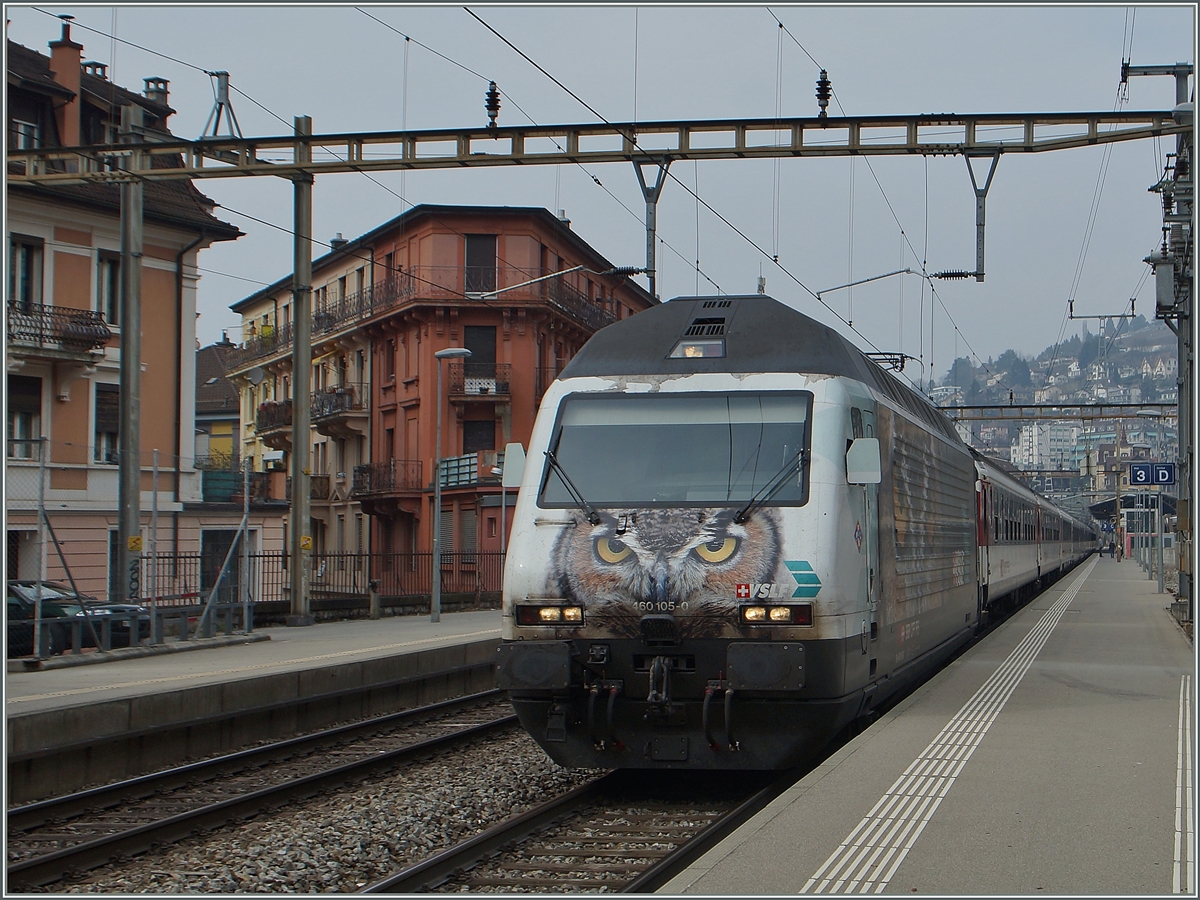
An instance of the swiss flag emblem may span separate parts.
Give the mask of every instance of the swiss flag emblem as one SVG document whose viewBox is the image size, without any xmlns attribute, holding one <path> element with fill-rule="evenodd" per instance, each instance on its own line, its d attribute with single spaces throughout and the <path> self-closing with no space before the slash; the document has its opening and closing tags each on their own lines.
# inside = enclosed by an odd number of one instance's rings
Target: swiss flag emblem
<svg viewBox="0 0 1200 900">
<path fill-rule="evenodd" d="M 747 583 L 741 583 L 736 585 L 736 599 L 749 599 L 751 595 L 751 586 Z"/>
</svg>

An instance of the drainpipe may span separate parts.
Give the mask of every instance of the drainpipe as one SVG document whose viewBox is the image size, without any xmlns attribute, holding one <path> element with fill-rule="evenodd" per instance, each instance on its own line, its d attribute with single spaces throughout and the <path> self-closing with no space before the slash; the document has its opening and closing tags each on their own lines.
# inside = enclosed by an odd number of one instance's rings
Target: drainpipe
<svg viewBox="0 0 1200 900">
<path fill-rule="evenodd" d="M 181 343 L 177 356 L 175 376 L 175 389 L 177 404 L 174 428 L 174 502 L 180 503 L 181 461 L 182 442 L 181 435 L 181 418 L 184 399 L 181 395 L 182 387 L 182 361 L 185 350 Z M 185 255 L 206 239 L 206 230 L 202 228 L 199 236 L 192 242 L 180 250 L 176 257 L 176 269 L 175 273 L 176 287 L 176 320 L 182 338 L 183 294 L 183 275 L 182 266 Z"/>
</svg>

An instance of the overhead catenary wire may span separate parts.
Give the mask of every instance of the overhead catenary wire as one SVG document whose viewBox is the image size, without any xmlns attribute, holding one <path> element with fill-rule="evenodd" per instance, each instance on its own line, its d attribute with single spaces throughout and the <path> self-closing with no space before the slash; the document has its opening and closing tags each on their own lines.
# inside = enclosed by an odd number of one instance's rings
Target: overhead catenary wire
<svg viewBox="0 0 1200 900">
<path fill-rule="evenodd" d="M 739 236 L 761 254 L 771 259 L 778 268 L 791 280 L 814 298 L 832 314 L 849 327 L 876 351 L 883 352 L 865 335 L 856 329 L 812 289 L 802 282 L 798 277 L 779 262 L 756 241 L 750 237 L 739 227 L 709 204 L 705 199 L 694 192 L 672 172 L 666 171 L 665 175 L 678 185 Z M 589 104 L 568 88 L 468 8 L 463 8 L 507 45 L 520 55 L 604 123 L 610 127 L 616 127 Z M 649 160 L 653 160 L 653 155 L 646 151 L 640 151 Z"/>
<path fill-rule="evenodd" d="M 397 29 L 388 23 L 358 7 L 356 8 L 369 18 L 393 32 L 405 38 L 406 46 L 409 41 L 443 59 L 474 75 L 484 82 L 489 82 L 493 80 Z M 573 164 L 584 172 L 593 183 L 599 187 L 631 216 L 640 221 L 638 214 L 613 193 L 596 175 L 579 162 Z M 534 126 L 540 124 L 506 92 L 501 91 L 503 97 Z M 555 197 L 553 208 L 556 212 L 560 207 L 561 165 L 555 167 Z M 664 245 L 681 259 L 687 261 L 686 257 L 670 243 L 664 241 Z M 706 273 L 700 272 L 702 276 L 720 292 L 720 286 Z M 555 145 L 561 152 L 564 148 L 555 140 Z M 407 84 L 407 56 L 406 58 L 406 80 Z"/>
<path fill-rule="evenodd" d="M 920 315 L 918 320 L 923 323 L 925 281 L 929 281 L 929 287 L 933 292 L 933 284 L 928 269 L 928 157 L 924 157 L 925 173 L 925 226 L 924 253 L 920 255 L 921 274 L 923 278 Z M 869 157 L 864 156 L 863 159 L 877 186 L 883 199 L 899 230 L 901 238 L 908 247 L 914 259 L 919 257 L 890 199 L 887 195 Z M 823 68 L 813 55 L 807 50 L 769 6 L 765 10 L 772 16 L 785 33 L 819 70 Z M 963 333 L 935 290 L 934 294 L 946 314 L 957 335 Z M 834 101 L 844 117 L 846 112 L 835 89 L 832 94 Z M 920 360 L 924 361 L 923 324 L 919 330 L 921 337 Z M 931 354 L 930 365 L 931 379 L 933 371 L 933 362 Z"/>
</svg>

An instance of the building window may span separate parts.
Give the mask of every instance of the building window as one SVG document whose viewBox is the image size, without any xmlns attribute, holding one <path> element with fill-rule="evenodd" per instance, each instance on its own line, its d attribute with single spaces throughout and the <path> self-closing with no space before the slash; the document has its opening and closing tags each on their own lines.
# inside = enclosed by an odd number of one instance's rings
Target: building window
<svg viewBox="0 0 1200 900">
<path fill-rule="evenodd" d="M 7 378 L 8 404 L 7 457 L 11 459 L 36 459 L 40 426 L 42 378 L 9 374 Z"/>
<path fill-rule="evenodd" d="M 97 292 L 97 308 L 109 325 L 120 327 L 120 255 L 101 251 L 98 263 Z"/>
<path fill-rule="evenodd" d="M 14 118 L 10 120 L 9 145 L 12 150 L 31 150 L 41 147 L 41 140 L 40 127 L 38 123 L 19 120 Z"/>
<path fill-rule="evenodd" d="M 467 234 L 465 238 L 465 292 L 489 292 L 496 290 L 496 257 L 497 241 L 495 235 L 477 235 Z"/>
<path fill-rule="evenodd" d="M 39 238 L 13 234 L 10 239 L 9 293 L 8 300 L 9 305 L 22 312 L 33 312 L 33 306 L 42 304 L 43 240 Z"/>
<path fill-rule="evenodd" d="M 394 339 L 388 339 L 385 343 L 384 355 L 382 360 L 383 376 L 384 380 L 394 381 L 396 372 L 396 343 Z"/>
<path fill-rule="evenodd" d="M 465 455 L 484 450 L 496 450 L 495 439 L 495 419 L 487 420 L 474 421 L 468 420 L 463 422 L 463 454 Z"/>
<path fill-rule="evenodd" d="M 120 385 L 108 384 L 95 384 L 94 447 L 94 458 L 96 462 L 106 464 L 116 464 L 118 460 L 118 442 L 120 415 Z"/>
</svg>

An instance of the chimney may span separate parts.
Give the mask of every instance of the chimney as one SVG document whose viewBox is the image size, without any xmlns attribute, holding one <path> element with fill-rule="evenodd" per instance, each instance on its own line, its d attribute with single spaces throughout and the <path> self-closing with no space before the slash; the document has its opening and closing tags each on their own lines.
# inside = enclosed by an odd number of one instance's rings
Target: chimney
<svg viewBox="0 0 1200 900">
<path fill-rule="evenodd" d="M 335 237 L 330 240 L 330 247 L 333 252 L 345 246 L 348 242 L 348 240 L 344 239 L 341 232 L 337 232 Z"/>
<path fill-rule="evenodd" d="M 63 15 L 62 39 L 50 43 L 51 53 L 50 66 L 56 82 L 74 93 L 74 97 L 54 111 L 60 139 L 64 146 L 78 146 L 81 141 L 80 111 L 82 107 L 80 91 L 82 45 L 70 40 L 70 22 L 73 17 Z"/>
<path fill-rule="evenodd" d="M 144 87 L 143 96 L 152 101 L 164 105 L 168 105 L 169 81 L 161 77 L 149 77 L 144 79 Z"/>
</svg>

